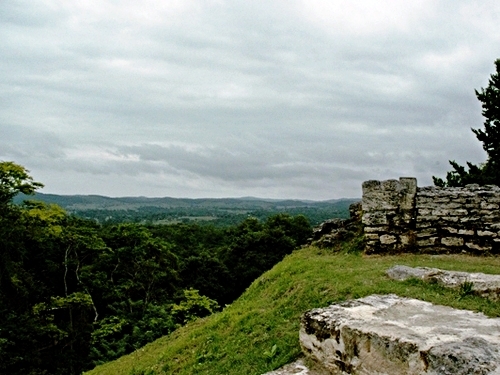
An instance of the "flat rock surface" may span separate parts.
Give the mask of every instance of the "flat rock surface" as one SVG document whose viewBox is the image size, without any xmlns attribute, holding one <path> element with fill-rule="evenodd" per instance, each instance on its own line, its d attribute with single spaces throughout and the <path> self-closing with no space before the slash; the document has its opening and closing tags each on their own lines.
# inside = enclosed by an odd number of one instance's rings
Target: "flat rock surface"
<svg viewBox="0 0 500 375">
<path fill-rule="evenodd" d="M 493 374 L 500 375 L 500 319 L 489 318 L 482 314 L 464 310 L 459 310 L 414 299 L 402 298 L 395 295 L 374 295 L 319 309 L 314 309 L 304 314 L 301 321 L 300 340 L 304 353 L 332 374 L 372 374 L 377 375 L 426 374 L 461 375 L 476 374 L 480 375 Z"/>
<path fill-rule="evenodd" d="M 386 272 L 390 278 L 401 281 L 410 278 L 417 278 L 425 281 L 438 283 L 446 287 L 458 288 L 466 283 L 471 283 L 472 292 L 479 295 L 493 299 L 500 299 L 500 275 L 495 275 L 480 273 L 473 273 L 454 271 L 443 270 L 435 268 L 419 267 L 414 268 L 397 264 Z"/>
</svg>

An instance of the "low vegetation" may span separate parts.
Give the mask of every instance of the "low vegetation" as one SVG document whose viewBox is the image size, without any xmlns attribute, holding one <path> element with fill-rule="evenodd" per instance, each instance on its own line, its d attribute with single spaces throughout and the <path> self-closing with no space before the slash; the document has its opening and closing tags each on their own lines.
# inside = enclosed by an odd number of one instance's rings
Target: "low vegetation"
<svg viewBox="0 0 500 375">
<path fill-rule="evenodd" d="M 498 273 L 500 269 L 500 258 L 457 255 L 407 255 L 371 257 L 361 255 L 359 237 L 339 245 L 337 249 L 321 249 L 310 247 L 295 251 L 272 269 L 256 279 L 240 298 L 220 312 L 208 317 L 194 321 L 172 333 L 118 360 L 102 365 L 87 373 L 87 375 L 99 375 L 208 374 L 212 375 L 237 374 L 260 374 L 277 368 L 296 359 L 301 354 L 298 338 L 300 316 L 306 310 L 372 294 L 394 293 L 456 308 L 480 311 L 492 317 L 500 317 L 500 304 L 466 293 L 461 289 L 453 290 L 415 280 L 400 282 L 392 280 L 385 276 L 385 271 L 393 265 L 424 266 L 474 272 Z"/>
</svg>

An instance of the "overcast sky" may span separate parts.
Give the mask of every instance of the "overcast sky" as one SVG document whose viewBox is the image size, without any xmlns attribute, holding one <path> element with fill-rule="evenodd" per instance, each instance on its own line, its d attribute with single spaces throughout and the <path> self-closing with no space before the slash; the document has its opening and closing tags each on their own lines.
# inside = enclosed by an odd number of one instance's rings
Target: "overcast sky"
<svg viewBox="0 0 500 375">
<path fill-rule="evenodd" d="M 449 167 L 448 160 L 484 162 L 485 154 L 470 128 L 482 127 L 481 107 L 473 90 L 486 86 L 494 68 L 494 60 L 500 57 L 500 2 L 496 0 L 255 0 L 201 1 L 179 0 L 0 0 L 0 160 L 14 161 L 28 168 L 35 179 L 45 184 L 44 193 L 128 196 L 305 198 L 317 200 L 360 196 L 363 180 L 416 176 L 420 187 L 432 184 L 431 175 L 444 176 Z"/>
</svg>

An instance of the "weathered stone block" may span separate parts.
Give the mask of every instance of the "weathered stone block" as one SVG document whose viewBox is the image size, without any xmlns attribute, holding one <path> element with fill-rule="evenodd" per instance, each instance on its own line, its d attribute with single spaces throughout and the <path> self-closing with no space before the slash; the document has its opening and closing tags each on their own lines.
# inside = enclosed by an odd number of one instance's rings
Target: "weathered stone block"
<svg viewBox="0 0 500 375">
<path fill-rule="evenodd" d="M 388 223 L 387 217 L 385 212 L 379 211 L 376 211 L 372 212 L 367 212 L 363 214 L 362 219 L 362 223 L 366 226 L 374 226 L 387 225 Z"/>
<path fill-rule="evenodd" d="M 417 219 L 417 223 L 420 222 L 436 222 L 440 220 L 441 219 L 437 216 L 418 216 Z"/>
<path fill-rule="evenodd" d="M 478 236 L 483 237 L 496 237 L 497 235 L 497 233 L 485 230 L 478 230 L 477 233 Z"/>
<path fill-rule="evenodd" d="M 484 210 L 495 210 L 499 209 L 499 205 L 497 204 L 484 201 L 482 201 L 480 207 Z"/>
<path fill-rule="evenodd" d="M 465 244 L 467 248 L 472 249 L 470 250 L 482 251 L 480 252 L 490 251 L 492 247 L 489 245 L 482 245 L 472 242 L 466 242 Z"/>
<path fill-rule="evenodd" d="M 500 354 L 500 320 L 488 318 L 481 314 L 434 305 L 419 300 L 403 298 L 393 295 L 371 296 L 321 309 L 314 309 L 304 314 L 301 320 L 300 342 L 305 354 L 321 365 L 332 374 L 384 374 L 388 375 L 447 374 L 461 375 L 472 374 L 499 374 Z"/>
<path fill-rule="evenodd" d="M 389 245 L 393 244 L 397 242 L 397 240 L 396 236 L 392 235 L 385 234 L 380 236 L 380 243 L 384 245 Z"/>
<path fill-rule="evenodd" d="M 460 237 L 445 237 L 441 239 L 441 244 L 442 244 L 446 246 L 450 246 L 454 247 L 455 246 L 463 246 L 464 244 L 464 239 Z"/>
<path fill-rule="evenodd" d="M 380 233 L 387 232 L 388 230 L 388 226 L 366 226 L 364 229 L 364 233 Z"/>
<path fill-rule="evenodd" d="M 474 235 L 474 231 L 473 230 L 465 229 L 460 229 L 459 231 L 458 229 L 458 234 L 461 235 L 465 235 L 470 236 Z"/>
<path fill-rule="evenodd" d="M 422 229 L 417 232 L 417 238 L 422 238 L 426 237 L 435 236 L 437 235 L 437 231 L 436 228 L 424 228 L 426 229 Z"/>
<path fill-rule="evenodd" d="M 439 237 L 431 237 L 429 238 L 418 239 L 417 241 L 417 245 L 420 246 L 424 247 L 427 246 L 431 246 L 435 245 L 438 238 Z"/>
<path fill-rule="evenodd" d="M 459 221 L 459 217 L 455 216 L 444 216 L 440 218 L 443 220 L 449 222 L 457 222 Z"/>
</svg>

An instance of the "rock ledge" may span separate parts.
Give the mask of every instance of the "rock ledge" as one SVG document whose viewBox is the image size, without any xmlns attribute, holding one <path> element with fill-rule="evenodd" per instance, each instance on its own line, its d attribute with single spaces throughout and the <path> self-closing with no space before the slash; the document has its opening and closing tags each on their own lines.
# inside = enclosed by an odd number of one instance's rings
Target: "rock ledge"
<svg viewBox="0 0 500 375">
<path fill-rule="evenodd" d="M 374 295 L 323 308 L 311 310 L 303 315 L 301 324 L 300 341 L 304 353 L 316 362 L 331 374 L 381 374 L 393 375 L 442 374 L 457 375 L 476 374 L 480 375 L 493 374 L 500 375 L 500 319 L 489 318 L 479 313 L 440 306 L 414 299 L 402 298 L 395 295 Z"/>
</svg>

